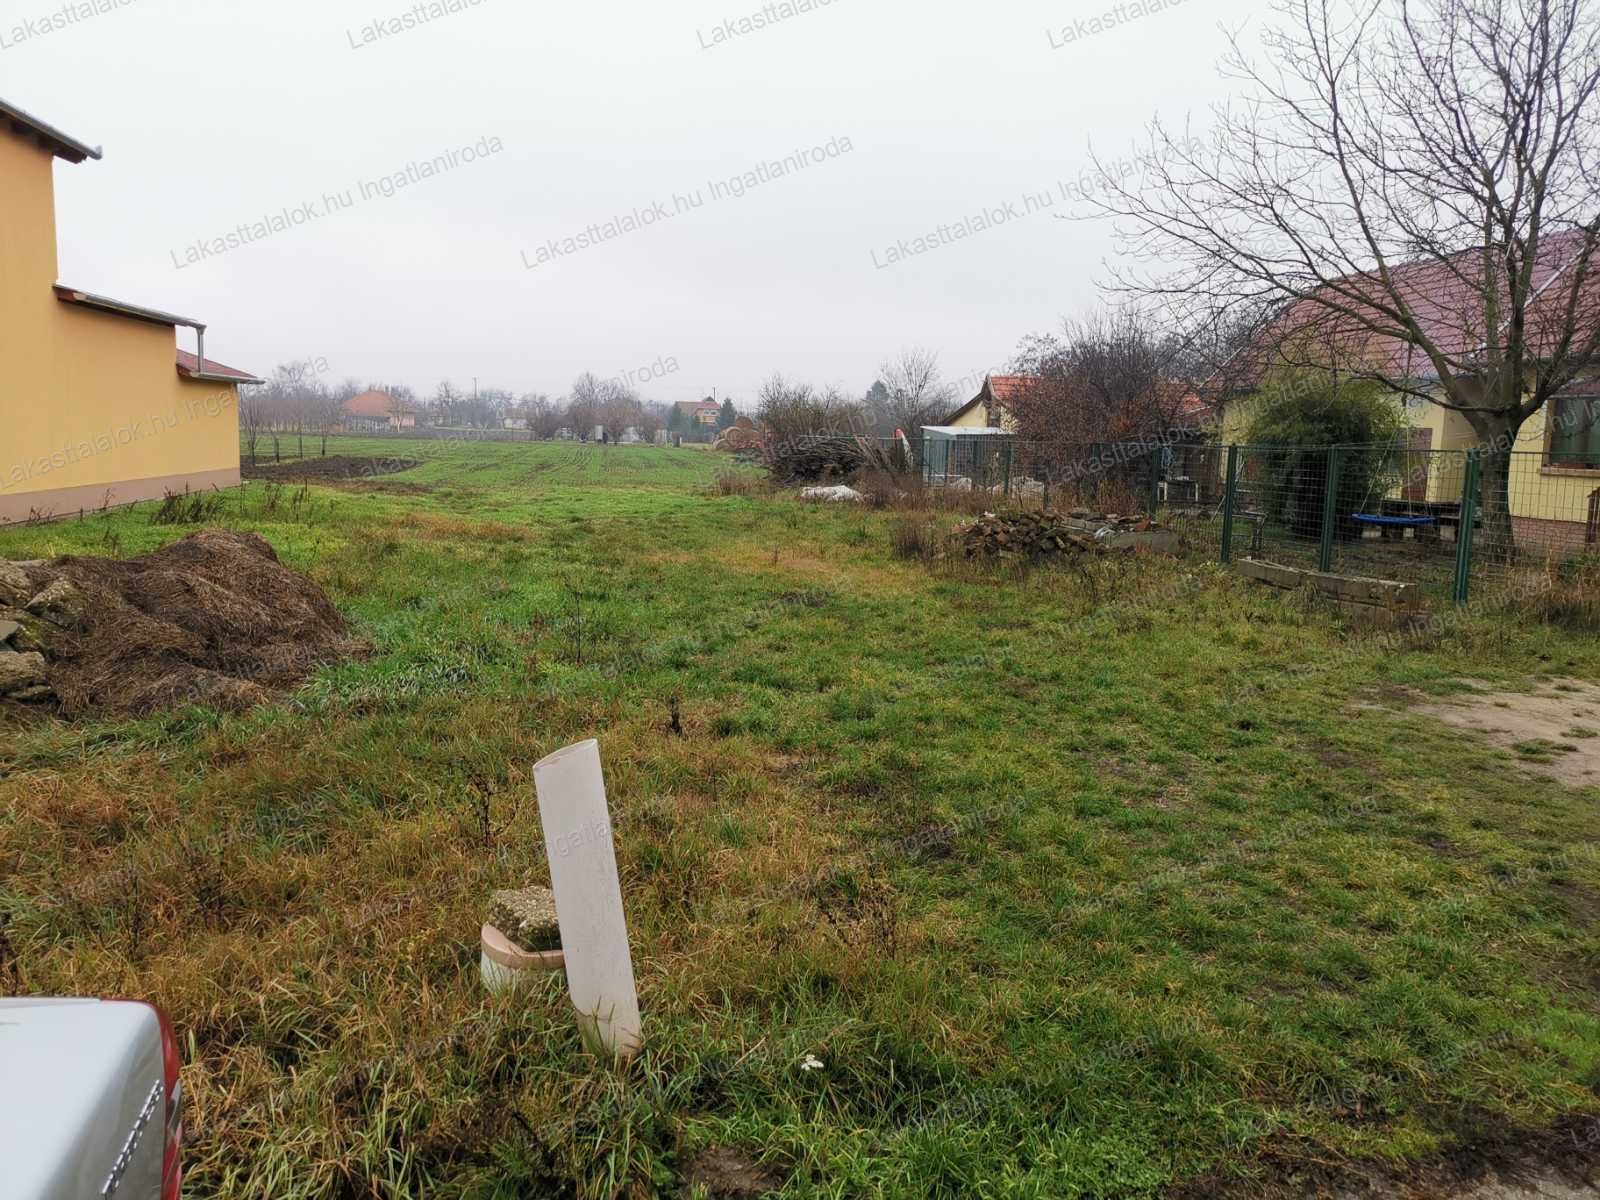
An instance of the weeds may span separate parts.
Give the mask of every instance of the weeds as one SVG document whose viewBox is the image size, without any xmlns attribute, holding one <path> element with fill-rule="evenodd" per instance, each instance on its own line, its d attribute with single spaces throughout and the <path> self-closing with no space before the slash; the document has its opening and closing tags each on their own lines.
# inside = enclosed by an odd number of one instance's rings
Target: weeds
<svg viewBox="0 0 1600 1200">
<path fill-rule="evenodd" d="M 191 492 L 187 486 L 182 493 L 167 491 L 160 505 L 152 513 L 149 519 L 150 524 L 160 526 L 201 524 L 214 522 L 224 509 L 225 499 L 221 492 L 215 489 L 209 492 Z"/>
<path fill-rule="evenodd" d="M 741 463 L 720 468 L 713 474 L 711 489 L 714 494 L 722 496 L 757 496 L 770 493 L 772 486 L 764 472 L 747 464 Z"/>
<path fill-rule="evenodd" d="M 899 558 L 930 563 L 943 548 L 933 526 L 926 518 L 918 514 L 901 513 L 894 520 L 891 530 L 891 543 L 894 554 Z"/>
</svg>

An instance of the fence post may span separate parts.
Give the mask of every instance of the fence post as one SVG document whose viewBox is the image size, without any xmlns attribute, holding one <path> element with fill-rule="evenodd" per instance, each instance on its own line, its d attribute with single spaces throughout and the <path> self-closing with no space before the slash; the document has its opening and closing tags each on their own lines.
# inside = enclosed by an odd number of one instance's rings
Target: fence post
<svg viewBox="0 0 1600 1200">
<path fill-rule="evenodd" d="M 1222 529 L 1220 561 L 1224 564 L 1231 562 L 1231 543 L 1236 501 L 1237 444 L 1230 444 L 1227 448 L 1225 467 L 1225 481 L 1222 518 Z"/>
<path fill-rule="evenodd" d="M 1004 448 L 1005 457 L 1004 470 L 1004 494 L 1009 500 L 1012 474 L 1012 446 L 1008 443 Z"/>
<path fill-rule="evenodd" d="M 1318 570 L 1324 572 L 1332 572 L 1335 528 L 1337 520 L 1337 504 L 1339 480 L 1340 452 L 1338 446 L 1328 447 Z"/>
<path fill-rule="evenodd" d="M 1149 474 L 1149 496 L 1146 514 L 1153 518 L 1156 514 L 1159 502 L 1160 464 L 1161 454 L 1159 450 L 1149 452 L 1150 465 Z"/>
<path fill-rule="evenodd" d="M 1455 604 L 1462 605 L 1467 602 L 1470 588 L 1470 572 L 1476 519 L 1480 466 L 1477 450 L 1468 450 L 1463 475 L 1463 490 L 1460 504 L 1453 597 Z"/>
</svg>

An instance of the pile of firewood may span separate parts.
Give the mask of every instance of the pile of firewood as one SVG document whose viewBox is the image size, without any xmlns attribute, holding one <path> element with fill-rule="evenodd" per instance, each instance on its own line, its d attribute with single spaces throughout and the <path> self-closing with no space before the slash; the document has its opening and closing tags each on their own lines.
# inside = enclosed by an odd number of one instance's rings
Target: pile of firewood
<svg viewBox="0 0 1600 1200">
<path fill-rule="evenodd" d="M 760 448 L 763 463 L 768 467 L 773 478 L 780 483 L 828 483 L 848 479 L 861 469 L 891 473 L 908 470 L 904 455 L 884 446 L 875 439 L 851 436 L 808 436 L 789 441 L 769 439 Z"/>
<path fill-rule="evenodd" d="M 1048 555 L 1102 552 L 1106 548 L 1092 534 L 1070 526 L 1059 514 L 1036 510 L 986 515 L 957 531 L 967 557 L 1020 557 L 1035 558 Z"/>
</svg>

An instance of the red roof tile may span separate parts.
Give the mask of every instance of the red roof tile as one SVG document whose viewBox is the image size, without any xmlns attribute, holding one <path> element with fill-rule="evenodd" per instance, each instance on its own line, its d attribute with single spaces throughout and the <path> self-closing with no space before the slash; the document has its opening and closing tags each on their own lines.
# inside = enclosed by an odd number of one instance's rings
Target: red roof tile
<svg viewBox="0 0 1600 1200">
<path fill-rule="evenodd" d="M 999 375 L 989 377 L 988 380 L 994 400 L 1003 404 L 1022 396 L 1034 381 L 1034 377 L 1022 375 Z"/>
<path fill-rule="evenodd" d="M 264 381 L 252 375 L 224 365 L 209 357 L 205 360 L 203 373 L 199 371 L 200 364 L 196 355 L 180 349 L 176 351 L 176 365 L 179 372 L 187 376 L 200 376 L 207 379 L 220 379 L 243 383 L 258 384 Z"/>
<path fill-rule="evenodd" d="M 1353 311 L 1337 313 L 1316 297 L 1297 300 L 1245 355 L 1244 383 L 1254 384 L 1266 368 L 1273 349 L 1302 329 L 1342 358 L 1367 360 L 1391 378 L 1426 381 L 1438 375 L 1426 353 L 1406 337 L 1367 329 L 1368 322 L 1392 323 L 1377 308 L 1392 302 L 1375 271 L 1348 276 L 1320 291 Z M 1419 259 L 1390 268 L 1391 280 L 1426 337 L 1449 359 L 1453 370 L 1469 369 L 1487 344 L 1503 336 L 1504 329 L 1484 329 L 1483 258 L 1481 251 L 1468 249 L 1445 260 Z M 1527 338 L 1535 353 L 1551 348 L 1561 327 L 1571 270 L 1582 246 L 1582 230 L 1545 237 L 1533 264 Z M 1589 310 L 1591 320 L 1600 319 L 1600 276 L 1591 275 L 1580 304 Z"/>
<path fill-rule="evenodd" d="M 368 390 L 351 398 L 344 403 L 343 408 L 345 415 L 355 418 L 372 419 L 388 419 L 394 412 L 394 401 L 389 393 L 379 390 Z"/>
</svg>

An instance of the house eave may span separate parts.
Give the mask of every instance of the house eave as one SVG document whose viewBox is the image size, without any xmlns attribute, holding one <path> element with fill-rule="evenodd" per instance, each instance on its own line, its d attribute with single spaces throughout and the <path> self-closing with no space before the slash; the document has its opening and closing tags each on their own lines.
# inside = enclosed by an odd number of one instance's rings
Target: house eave
<svg viewBox="0 0 1600 1200">
<path fill-rule="evenodd" d="M 103 148 L 88 146 L 19 108 L 0 99 L 0 124 L 9 128 L 11 132 L 34 141 L 43 149 L 58 157 L 75 164 L 88 159 L 100 160 L 103 156 Z"/>
<path fill-rule="evenodd" d="M 204 328 L 203 324 L 193 319 L 119 301 L 112 298 L 90 293 L 64 285 L 56 284 L 53 291 L 61 302 L 102 312 L 154 324 L 176 327 Z"/>
<path fill-rule="evenodd" d="M 254 377 L 243 377 L 232 375 L 225 375 L 208 372 L 189 371 L 179 366 L 178 373 L 185 378 L 201 381 L 248 386 L 263 385 L 265 380 Z"/>
</svg>

